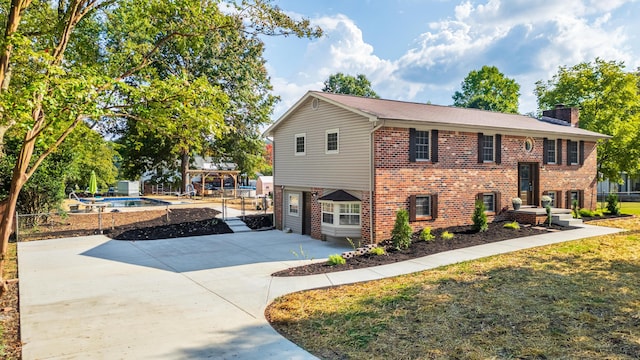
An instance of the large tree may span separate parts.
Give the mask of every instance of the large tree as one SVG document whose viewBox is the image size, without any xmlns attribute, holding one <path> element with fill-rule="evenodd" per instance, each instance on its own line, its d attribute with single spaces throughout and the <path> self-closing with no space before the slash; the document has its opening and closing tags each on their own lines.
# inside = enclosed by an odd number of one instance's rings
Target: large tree
<svg viewBox="0 0 640 360">
<path fill-rule="evenodd" d="M 173 170 L 179 158 L 183 181 L 187 180 L 186 172 L 189 164 L 190 156 L 195 154 L 211 156 L 217 162 L 234 162 L 242 172 L 249 174 L 254 172 L 262 160 L 263 142 L 260 138 L 260 126 L 268 123 L 276 98 L 270 94 L 271 88 L 263 57 L 263 42 L 253 34 L 246 32 L 238 18 L 234 20 L 239 22 L 236 27 L 197 38 L 189 38 L 167 49 L 162 55 L 162 61 L 157 62 L 151 67 L 159 77 L 163 78 L 183 74 L 193 78 L 201 77 L 224 92 L 226 99 L 225 107 L 221 113 L 225 119 L 212 132 L 203 127 L 200 132 L 185 133 L 180 136 L 167 136 L 162 129 L 149 127 L 138 122 L 130 121 L 121 130 L 125 168 L 129 176 L 139 175 L 155 169 L 161 168 Z"/>
<path fill-rule="evenodd" d="M 538 101 L 539 109 L 549 109 L 558 104 L 580 108 L 579 128 L 611 135 L 613 138 L 600 143 L 598 150 L 598 161 L 599 171 L 604 177 L 614 181 L 620 181 L 620 172 L 626 172 L 633 175 L 640 173 L 640 98 L 638 73 L 627 72 L 623 62 L 607 61 L 598 58 L 593 62 L 584 62 L 571 67 L 562 66 L 550 80 L 537 82 L 535 91 Z"/>
<path fill-rule="evenodd" d="M 364 74 L 359 74 L 355 76 L 350 75 L 346 75 L 342 73 L 337 73 L 329 76 L 329 77 L 324 83 L 324 87 L 321 91 L 326 92 L 340 94 L 344 94 L 360 96 L 372 98 L 380 98 L 372 88 L 371 83 Z"/>
<path fill-rule="evenodd" d="M 217 127 L 222 127 L 223 110 L 229 103 L 222 90 L 201 77 L 181 73 L 164 77 L 157 75 L 150 65 L 162 60 L 162 55 L 168 47 L 179 46 L 180 41 L 243 26 L 243 31 L 254 34 L 278 34 L 310 37 L 319 35 L 320 30 L 310 27 L 308 20 L 296 21 L 268 2 L 260 0 L 242 1 L 236 8 L 227 6 L 225 14 L 219 10 L 220 0 L 66 0 L 56 1 L 11 0 L 0 5 L 5 7 L 0 13 L 5 29 L 0 46 L 0 145 L 6 131 L 15 127 L 21 134 L 22 139 L 12 172 L 9 196 L 0 205 L 1 216 L 0 223 L 0 279 L 18 197 L 24 185 L 40 166 L 82 122 L 93 126 L 108 119 L 131 119 L 165 129 L 171 135 L 193 125 L 198 129 L 207 128 L 214 134 Z M 36 145 L 43 151 L 36 151 Z"/>
<path fill-rule="evenodd" d="M 474 108 L 509 113 L 518 113 L 518 108 L 520 92 L 520 85 L 513 79 L 507 77 L 494 66 L 488 66 L 484 65 L 480 70 L 472 70 L 465 78 L 461 84 L 461 91 L 456 91 L 453 96 L 454 106 L 461 107 Z"/>
</svg>

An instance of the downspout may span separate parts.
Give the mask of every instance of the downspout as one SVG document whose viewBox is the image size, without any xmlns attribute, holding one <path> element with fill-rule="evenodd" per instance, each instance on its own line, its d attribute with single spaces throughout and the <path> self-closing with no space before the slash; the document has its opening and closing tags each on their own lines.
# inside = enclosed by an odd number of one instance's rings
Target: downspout
<svg viewBox="0 0 640 360">
<path fill-rule="evenodd" d="M 373 120 L 373 127 L 370 132 L 370 136 L 369 140 L 370 144 L 369 169 L 370 167 L 369 186 L 369 200 L 370 204 L 369 209 L 370 214 L 369 218 L 370 226 L 370 243 L 374 242 L 373 215 L 373 211 L 374 206 L 373 199 L 373 190 L 375 174 L 374 163 L 374 133 L 379 129 L 384 126 L 386 120 L 382 120 L 382 123 L 376 126 L 377 120 Z"/>
</svg>

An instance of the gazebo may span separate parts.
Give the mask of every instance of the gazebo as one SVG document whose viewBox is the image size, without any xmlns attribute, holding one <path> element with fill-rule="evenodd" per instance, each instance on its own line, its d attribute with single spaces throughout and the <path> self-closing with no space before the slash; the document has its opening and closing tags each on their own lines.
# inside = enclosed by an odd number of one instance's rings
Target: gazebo
<svg viewBox="0 0 640 360">
<path fill-rule="evenodd" d="M 204 197 L 205 193 L 206 178 L 209 176 L 215 176 L 220 178 L 220 188 L 224 195 L 224 179 L 228 176 L 232 178 L 234 182 L 233 196 L 236 197 L 237 193 L 238 185 L 238 176 L 241 172 L 237 170 L 229 170 L 207 169 L 191 169 L 187 170 L 188 182 L 191 183 L 190 179 L 195 176 L 200 176 L 201 180 L 202 190 L 202 194 Z"/>
</svg>

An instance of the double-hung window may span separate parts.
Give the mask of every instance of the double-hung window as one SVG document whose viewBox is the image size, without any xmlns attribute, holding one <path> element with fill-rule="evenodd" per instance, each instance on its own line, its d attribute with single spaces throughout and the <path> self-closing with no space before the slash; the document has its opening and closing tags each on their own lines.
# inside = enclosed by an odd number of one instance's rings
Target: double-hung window
<svg viewBox="0 0 640 360">
<path fill-rule="evenodd" d="M 300 134 L 296 134 L 294 137 L 294 147 L 295 155 L 297 156 L 306 155 L 306 135 L 307 134 L 304 133 Z"/>
<path fill-rule="evenodd" d="M 494 145 L 494 137 L 491 135 L 483 135 L 482 140 L 482 158 L 484 162 L 493 162 L 494 160 L 494 152 L 495 154 Z"/>
<path fill-rule="evenodd" d="M 322 223 L 334 225 L 334 204 L 331 202 L 323 202 L 322 205 Z"/>
<path fill-rule="evenodd" d="M 327 154 L 331 154 L 338 153 L 339 151 L 339 129 L 332 129 L 326 131 L 326 146 L 325 151 Z"/>
<path fill-rule="evenodd" d="M 555 164 L 556 162 L 557 157 L 556 146 L 556 142 L 553 140 L 547 140 L 546 149 L 546 163 L 549 164 Z"/>
<path fill-rule="evenodd" d="M 288 197 L 288 211 L 289 215 L 294 216 L 299 216 L 300 198 L 299 194 L 289 194 Z"/>
<path fill-rule="evenodd" d="M 572 141 L 568 141 L 567 147 L 568 155 L 568 164 L 571 165 L 576 165 L 579 163 L 579 159 L 578 142 Z"/>
<path fill-rule="evenodd" d="M 490 163 L 501 164 L 501 134 L 491 135 L 486 135 L 482 133 L 478 133 L 478 163 Z"/>
<path fill-rule="evenodd" d="M 415 134 L 415 144 L 416 160 L 428 161 L 430 159 L 429 148 L 430 150 L 429 141 L 429 131 L 424 131 L 416 130 Z"/>
<path fill-rule="evenodd" d="M 417 221 L 432 220 L 436 219 L 438 211 L 437 205 L 437 201 L 438 197 L 437 194 L 419 194 L 417 195 L 411 195 L 409 198 L 409 213 L 410 221 Z"/>
<path fill-rule="evenodd" d="M 360 226 L 360 203 L 339 203 L 339 225 L 351 225 Z"/>
<path fill-rule="evenodd" d="M 485 209 L 485 211 L 490 212 L 495 212 L 496 206 L 496 197 L 494 193 L 485 193 L 482 198 L 484 203 Z"/>
</svg>

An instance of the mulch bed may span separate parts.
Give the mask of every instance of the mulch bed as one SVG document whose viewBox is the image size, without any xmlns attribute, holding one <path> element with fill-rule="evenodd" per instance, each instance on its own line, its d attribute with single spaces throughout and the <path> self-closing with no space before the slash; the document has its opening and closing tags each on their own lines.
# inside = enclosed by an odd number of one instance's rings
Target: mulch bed
<svg viewBox="0 0 640 360">
<path fill-rule="evenodd" d="M 407 250 L 396 250 L 389 239 L 378 244 L 387 248 L 387 254 L 383 255 L 366 254 L 347 259 L 345 265 L 332 266 L 325 263 L 316 263 L 287 269 L 271 274 L 278 277 L 311 275 L 364 268 L 403 261 L 451 250 L 500 241 L 516 238 L 536 235 L 548 232 L 547 228 L 523 226 L 518 230 L 503 228 L 505 222 L 489 223 L 489 229 L 485 232 L 475 232 L 471 226 L 459 226 L 433 230 L 432 234 L 436 236 L 435 240 L 428 242 L 419 239 L 420 232 L 413 233 L 412 244 Z M 442 240 L 441 235 L 445 231 L 455 234 L 452 240 Z M 560 231 L 574 229 L 571 227 L 564 227 L 553 225 L 549 229 Z"/>
</svg>

